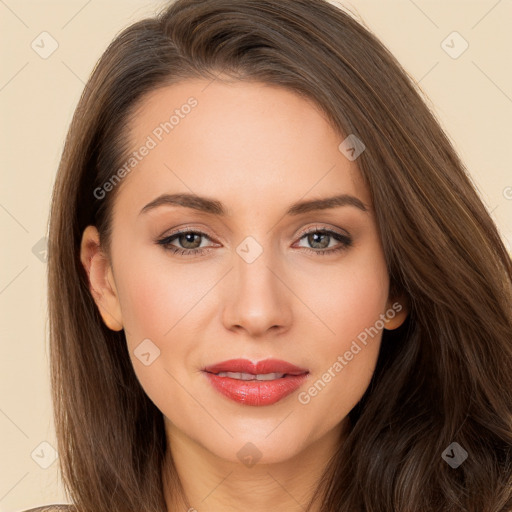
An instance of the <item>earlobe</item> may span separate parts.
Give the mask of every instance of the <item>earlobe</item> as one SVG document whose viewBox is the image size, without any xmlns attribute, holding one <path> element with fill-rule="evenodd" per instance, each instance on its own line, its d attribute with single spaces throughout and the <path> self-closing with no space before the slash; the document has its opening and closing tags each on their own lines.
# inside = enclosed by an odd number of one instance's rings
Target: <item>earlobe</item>
<svg viewBox="0 0 512 512">
<path fill-rule="evenodd" d="M 395 300 L 389 300 L 387 304 L 385 326 L 384 328 L 388 330 L 392 330 L 396 329 L 402 325 L 406 319 L 409 312 L 409 306 L 407 298 L 403 295 Z"/>
<path fill-rule="evenodd" d="M 123 329 L 122 316 L 117 292 L 110 263 L 107 257 L 102 251 L 100 245 L 99 234 L 95 226 L 88 226 L 84 231 L 82 236 L 80 256 L 81 261 L 88 276 L 89 288 L 105 324 L 112 330 L 119 331 Z"/>
</svg>

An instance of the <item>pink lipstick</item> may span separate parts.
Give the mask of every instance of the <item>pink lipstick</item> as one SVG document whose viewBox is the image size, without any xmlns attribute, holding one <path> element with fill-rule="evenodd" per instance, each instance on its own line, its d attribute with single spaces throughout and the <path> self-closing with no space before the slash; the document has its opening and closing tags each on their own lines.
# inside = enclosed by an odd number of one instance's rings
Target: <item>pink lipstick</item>
<svg viewBox="0 0 512 512">
<path fill-rule="evenodd" d="M 309 371 L 287 362 L 275 359 L 268 359 L 254 363 L 246 359 L 234 359 L 212 365 L 203 369 L 212 386 L 223 395 L 241 404 L 256 406 L 271 405 L 291 394 L 301 386 L 307 378 Z"/>
</svg>

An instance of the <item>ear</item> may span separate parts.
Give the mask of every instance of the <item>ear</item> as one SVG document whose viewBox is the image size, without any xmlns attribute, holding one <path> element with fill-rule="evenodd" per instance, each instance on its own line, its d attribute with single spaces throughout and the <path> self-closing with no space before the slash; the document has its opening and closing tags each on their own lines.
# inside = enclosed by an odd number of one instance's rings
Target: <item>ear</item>
<svg viewBox="0 0 512 512">
<path fill-rule="evenodd" d="M 88 276 L 89 284 L 89 288 L 99 310 L 104 322 L 111 330 L 118 331 L 123 329 L 121 309 L 109 259 L 102 251 L 100 245 L 99 234 L 95 226 L 88 226 L 84 231 L 82 238 L 81 245 L 80 258 Z"/>
<path fill-rule="evenodd" d="M 392 330 L 396 329 L 402 325 L 407 317 L 409 310 L 409 302 L 405 294 L 393 299 L 389 298 L 387 303 L 385 326 L 384 328 L 388 330 Z"/>
</svg>

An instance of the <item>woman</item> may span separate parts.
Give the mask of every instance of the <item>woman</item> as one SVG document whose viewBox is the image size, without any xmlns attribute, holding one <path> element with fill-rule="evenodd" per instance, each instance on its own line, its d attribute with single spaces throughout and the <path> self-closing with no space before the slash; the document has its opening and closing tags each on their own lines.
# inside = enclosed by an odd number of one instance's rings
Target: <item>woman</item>
<svg viewBox="0 0 512 512">
<path fill-rule="evenodd" d="M 49 297 L 52 388 L 60 461 L 65 485 L 76 511 L 281 510 L 388 512 L 438 511 L 512 511 L 512 264 L 492 220 L 470 182 L 462 162 L 402 68 L 377 39 L 343 11 L 322 0 L 176 0 L 158 17 L 137 22 L 118 36 L 103 55 L 85 89 L 72 122 L 56 180 L 50 220 Z"/>
</svg>

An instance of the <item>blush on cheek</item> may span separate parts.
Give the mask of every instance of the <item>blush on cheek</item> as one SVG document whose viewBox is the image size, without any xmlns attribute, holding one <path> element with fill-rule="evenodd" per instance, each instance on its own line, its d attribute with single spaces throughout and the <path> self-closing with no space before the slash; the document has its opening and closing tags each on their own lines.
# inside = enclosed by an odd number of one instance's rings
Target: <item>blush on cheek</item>
<svg viewBox="0 0 512 512">
<path fill-rule="evenodd" d="M 143 275 L 133 273 L 131 277 L 127 279 L 125 286 L 118 290 L 126 337 L 132 349 L 144 339 L 161 339 L 166 332 L 174 325 L 175 321 L 170 312 L 177 310 L 168 298 L 168 291 L 161 289 L 162 283 L 154 284 L 145 280 Z"/>
<path fill-rule="evenodd" d="M 194 326 L 200 324 L 200 320 L 208 317 L 212 309 L 211 302 L 213 295 L 207 295 L 211 285 L 212 279 L 211 275 L 202 278 L 197 271 L 192 272 L 192 264 L 187 272 L 183 271 L 174 267 L 171 272 L 169 268 L 160 269 L 144 264 L 143 269 L 129 269 L 125 277 L 126 281 L 121 293 L 123 317 L 127 320 L 127 326 L 133 340 L 154 339 L 156 343 L 163 346 L 177 336 L 183 336 L 185 340 L 190 337 Z"/>
<path fill-rule="evenodd" d="M 368 274 L 360 275 L 355 271 L 348 279 L 344 280 L 344 285 L 336 284 L 331 289 L 327 299 L 315 307 L 321 312 L 321 317 L 334 333 L 331 345 L 340 351 L 348 350 L 353 339 L 370 327 L 374 326 L 376 322 L 385 311 L 387 299 L 387 282 L 383 282 L 381 276 Z"/>
</svg>

